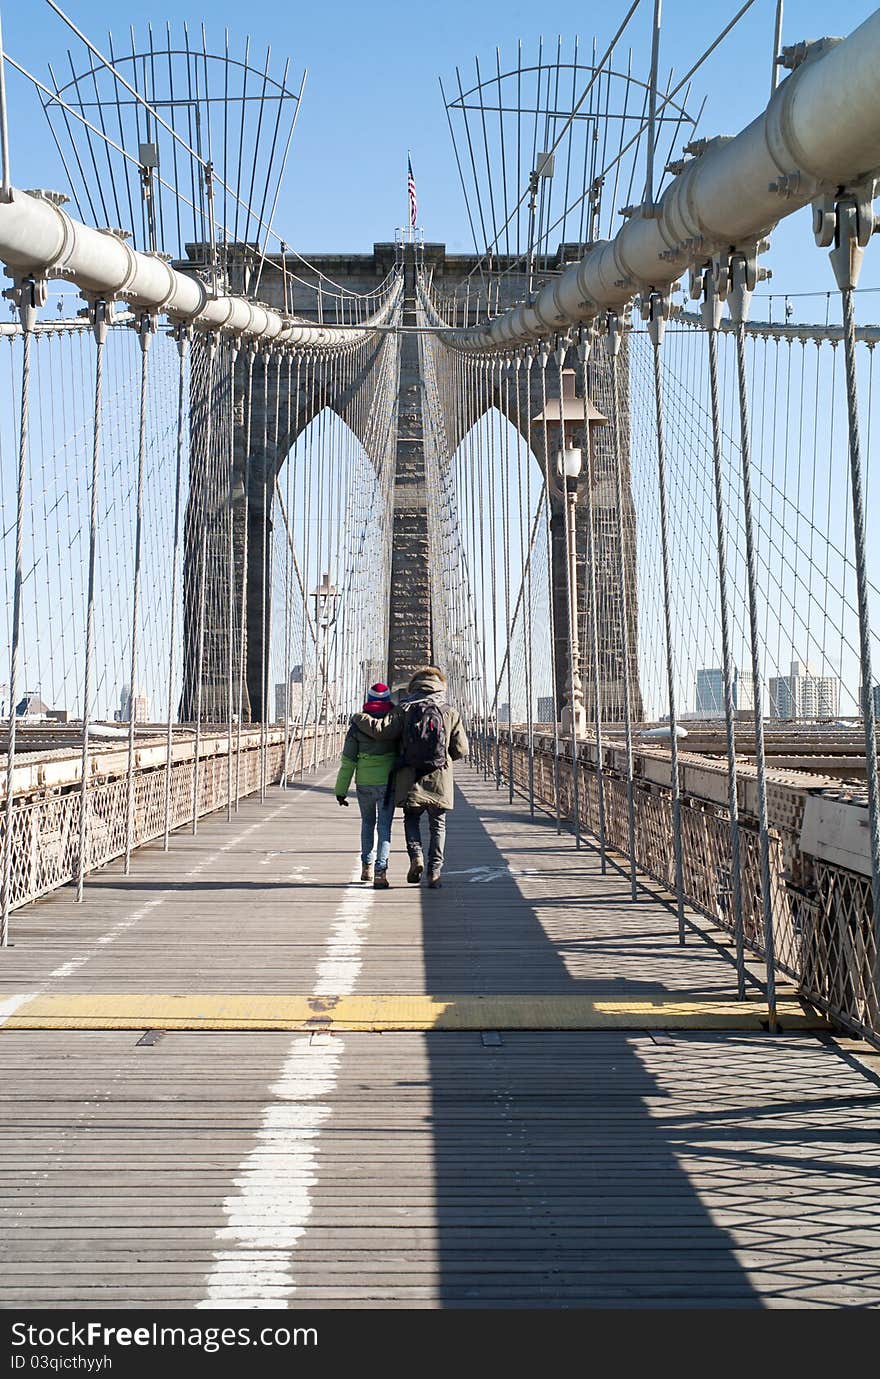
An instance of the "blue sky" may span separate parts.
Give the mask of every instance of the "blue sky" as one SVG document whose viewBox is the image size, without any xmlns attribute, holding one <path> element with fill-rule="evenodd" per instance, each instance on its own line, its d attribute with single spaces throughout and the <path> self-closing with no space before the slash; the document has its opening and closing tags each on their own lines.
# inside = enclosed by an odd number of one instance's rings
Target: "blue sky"
<svg viewBox="0 0 880 1379">
<path fill-rule="evenodd" d="M 534 6 L 485 3 L 478 8 L 451 0 L 425 18 L 396 0 L 379 0 L 371 8 L 347 3 L 283 7 L 257 0 L 247 7 L 218 0 L 210 7 L 208 44 L 220 50 L 228 22 L 231 48 L 241 47 L 247 20 L 254 59 L 261 61 L 268 41 L 279 64 L 290 54 L 294 74 L 309 66 L 308 85 L 275 227 L 300 251 L 368 251 L 375 240 L 389 240 L 406 214 L 406 152 L 411 147 L 424 233 L 458 251 L 473 248 L 437 79 L 453 78 L 458 63 L 467 83 L 477 54 L 485 71 L 494 65 L 496 43 L 506 64 L 514 65 L 517 38 L 533 51 L 540 32 Z M 709 93 L 701 134 L 736 133 L 764 107 L 769 91 L 770 55 L 775 0 L 756 0 L 754 8 L 697 79 L 692 109 Z M 840 319 L 828 256 L 813 245 L 808 213 L 801 211 L 775 233 L 768 261 L 774 270 L 773 293 L 813 293 L 792 303 L 798 320 L 824 320 L 830 291 L 830 319 Z M 63 170 L 33 91 L 15 73 L 9 75 L 12 180 L 19 186 L 66 189 Z M 49 60 L 63 69 L 71 36 L 43 0 L 27 0 L 26 5 L 2 5 L 5 44 L 11 54 L 44 78 Z M 725 23 L 731 11 L 725 6 L 666 0 L 661 67 L 683 73 Z M 125 12 L 125 29 L 116 23 L 119 9 L 108 0 L 68 0 L 71 17 L 103 48 L 110 23 L 118 46 L 128 43 L 127 22 L 135 25 L 137 45 L 142 44 L 148 19 L 161 26 L 167 16 L 145 0 L 132 0 Z M 828 7 L 811 0 L 788 0 L 784 41 L 850 32 L 871 13 L 870 0 L 839 0 L 828 22 Z M 841 402 L 832 446 L 827 404 L 817 411 L 816 434 L 835 480 L 825 519 L 845 550 L 849 524 Z M 125 678 L 126 597 L 108 603 L 99 632 L 118 652 L 101 651 L 101 713 L 114 708 Z M 50 616 L 49 636 L 34 640 L 25 675 L 50 692 L 50 665 L 76 659 L 76 635 L 63 639 L 60 621 L 55 649 Z M 40 412 L 50 432 L 45 454 L 54 453 L 56 412 L 80 439 L 60 459 L 66 473 L 85 475 L 84 429 L 73 424 L 74 401 L 62 389 L 60 405 Z M 593 39 L 581 5 L 565 2 L 540 12 L 546 44 L 580 33 L 584 48 Z M 879 319 L 880 237 L 866 255 L 859 308 L 862 319 Z M 131 494 L 114 488 L 106 500 L 114 515 L 105 558 L 121 567 L 127 559 L 116 552 Z M 633 31 L 635 71 L 647 71 L 650 0 Z M 0 433 L 0 462 L 14 464 L 13 405 L 6 403 L 7 437 Z M 179 34 L 184 18 L 197 36 L 204 10 L 183 3 L 171 17 Z M 625 6 L 620 2 L 597 30 L 600 49 L 608 42 Z M 853 662 L 840 669 L 851 693 L 859 680 Z M 71 379 L 78 406 L 88 405 L 88 386 Z M 43 437 L 32 439 L 33 466 L 42 465 Z M 689 663 L 681 691 L 688 705 L 693 679 Z M 71 590 L 82 552 L 71 547 Z M 108 474 L 118 488 L 126 474 L 108 462 Z M 26 596 L 33 595 L 42 566 L 34 565 Z M 773 670 L 788 659 L 787 641 L 772 661 Z M 67 680 L 53 697 L 74 702 Z M 682 474 L 691 475 L 690 449 L 683 447 Z M 29 603 L 26 620 L 40 621 L 40 605 Z M 120 364 L 120 380 L 108 392 L 132 386 Z M 174 414 L 170 404 L 159 408 L 158 425 Z M 6 366 L 0 392 L 16 385 Z M 789 448 L 794 457 L 804 447 L 794 434 Z M 159 668 L 150 698 L 160 703 Z M 814 613 L 811 622 L 824 630 L 827 619 Z M 40 521 L 61 522 L 54 509 Z M 177 369 L 170 352 L 165 371 Z"/>
<path fill-rule="evenodd" d="M 456 63 L 470 73 L 477 55 L 485 68 L 494 62 L 496 43 L 512 62 L 518 37 L 531 47 L 542 31 L 547 42 L 579 33 L 586 43 L 593 35 L 588 9 L 569 0 L 543 7 L 489 0 L 477 5 L 455 0 L 432 9 L 392 0 L 279 5 L 272 0 L 215 0 L 211 5 L 130 0 L 120 21 L 120 7 L 109 0 L 68 0 L 68 13 L 101 47 L 110 26 L 118 43 L 126 41 L 129 22 L 141 38 L 147 22 L 208 25 L 208 41 L 220 48 L 226 24 L 234 47 L 248 30 L 256 54 L 269 42 L 279 60 L 290 56 L 294 72 L 309 67 L 307 90 L 275 225 L 299 251 L 368 250 L 375 239 L 389 239 L 405 213 L 406 151 L 411 146 L 425 236 L 462 251 L 472 247 L 437 78 L 453 78 Z M 767 99 L 775 0 L 759 0 L 695 80 L 697 101 L 709 93 L 701 133 L 734 133 L 758 113 Z M 12 170 L 18 185 L 61 186 L 64 179 L 34 96 L 15 73 L 10 75 Z M 683 73 L 733 13 L 735 5 L 668 0 L 664 6 L 661 69 Z M 71 37 L 43 0 L 30 0 L 24 5 L 2 7 L 6 47 L 42 78 L 50 57 L 63 65 Z M 812 243 L 808 216 L 803 212 L 778 231 L 768 261 L 774 268 L 773 291 L 824 291 L 832 286 L 830 267 Z M 871 0 L 840 0 L 833 6 L 812 0 L 787 0 L 784 41 L 850 32 L 872 12 Z M 645 0 L 631 27 L 636 67 L 647 67 L 650 0 Z M 625 7 L 622 3 L 598 12 L 597 39 L 606 44 Z M 868 257 L 862 285 L 880 286 L 880 245 Z M 805 305 L 797 310 L 800 320 L 810 314 Z"/>
</svg>

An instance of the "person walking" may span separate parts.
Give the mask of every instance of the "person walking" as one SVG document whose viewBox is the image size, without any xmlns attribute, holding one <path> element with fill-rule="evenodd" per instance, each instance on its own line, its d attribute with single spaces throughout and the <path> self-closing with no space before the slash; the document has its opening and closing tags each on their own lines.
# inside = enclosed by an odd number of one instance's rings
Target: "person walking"
<svg viewBox="0 0 880 1379">
<path fill-rule="evenodd" d="M 361 882 L 372 881 L 375 889 L 390 888 L 387 873 L 394 805 L 393 800 L 388 797 L 388 784 L 396 759 L 396 753 L 388 743 L 379 741 L 355 726 L 355 718 L 373 722 L 386 718 L 392 709 L 391 694 L 387 684 L 378 682 L 369 687 L 362 714 L 352 716 L 344 744 L 335 787 L 336 798 L 340 806 L 348 807 L 347 791 L 354 775 L 356 782 L 356 792 L 361 815 Z"/>
<path fill-rule="evenodd" d="M 446 814 L 454 805 L 453 762 L 467 756 L 469 748 L 460 713 L 447 703 L 447 680 L 441 669 L 435 666 L 425 666 L 416 671 L 409 683 L 408 691 L 388 717 L 380 718 L 365 713 L 355 714 L 352 721 L 360 732 L 380 745 L 397 744 L 397 756 L 393 778 L 394 803 L 403 808 L 405 840 L 409 857 L 408 883 L 419 884 L 425 867 L 421 827 L 422 815 L 427 814 L 429 830 L 427 884 L 432 890 L 440 887 L 445 850 Z"/>
</svg>

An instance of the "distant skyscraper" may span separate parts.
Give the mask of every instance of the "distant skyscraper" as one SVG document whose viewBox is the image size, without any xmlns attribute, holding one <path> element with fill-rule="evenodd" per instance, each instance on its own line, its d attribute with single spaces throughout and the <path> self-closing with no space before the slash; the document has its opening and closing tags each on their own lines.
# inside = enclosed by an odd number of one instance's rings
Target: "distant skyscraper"
<svg viewBox="0 0 880 1379">
<path fill-rule="evenodd" d="M 540 724 L 550 724 L 555 722 L 555 709 L 553 696 L 539 696 L 537 700 L 537 712 L 536 721 Z"/>
<path fill-rule="evenodd" d="M 769 682 L 770 716 L 783 720 L 835 718 L 839 712 L 839 681 L 834 677 L 817 675 L 806 662 L 795 660 L 790 663 L 790 674 L 786 676 L 771 677 Z"/>
<path fill-rule="evenodd" d="M 499 705 L 498 720 L 499 724 L 509 725 L 511 720 L 510 709 L 510 705 L 507 701 Z"/>
<path fill-rule="evenodd" d="M 120 707 L 114 714 L 114 721 L 121 722 L 131 722 L 133 705 L 133 717 L 135 722 L 150 722 L 150 704 L 147 696 L 141 687 L 136 687 L 133 697 L 129 686 L 124 686 L 120 698 Z"/>
<path fill-rule="evenodd" d="M 704 668 L 697 670 L 696 685 L 696 714 L 712 717 L 724 716 L 724 677 L 722 668 Z M 733 677 L 733 707 L 738 711 L 754 709 L 754 681 L 751 673 L 738 670 L 735 666 Z"/>
<path fill-rule="evenodd" d="M 301 721 L 303 714 L 304 691 L 303 686 L 303 665 L 294 665 L 290 671 L 290 721 L 295 722 Z M 288 703 L 287 688 L 283 682 L 277 682 L 275 686 L 275 722 L 283 722 L 287 721 Z"/>
</svg>

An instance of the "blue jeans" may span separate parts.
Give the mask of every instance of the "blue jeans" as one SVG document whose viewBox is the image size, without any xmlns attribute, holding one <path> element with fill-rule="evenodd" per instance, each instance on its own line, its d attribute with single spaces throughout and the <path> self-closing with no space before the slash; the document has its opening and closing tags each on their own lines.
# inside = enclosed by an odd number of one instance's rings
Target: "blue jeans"
<svg viewBox="0 0 880 1379">
<path fill-rule="evenodd" d="M 445 809 L 431 804 L 418 806 L 414 809 L 404 808 L 404 828 L 406 845 L 410 857 L 422 855 L 421 819 L 423 812 L 427 812 L 429 825 L 428 867 L 430 873 L 440 873 L 444 860 L 446 826 Z"/>
<path fill-rule="evenodd" d="M 386 869 L 390 850 L 391 829 L 394 810 L 393 796 L 387 808 L 384 803 L 386 792 L 386 785 L 357 785 L 357 796 L 362 819 L 361 832 L 361 859 L 363 865 L 371 865 L 374 861 L 380 870 Z M 378 823 L 378 854 L 376 850 L 376 833 Z"/>
</svg>

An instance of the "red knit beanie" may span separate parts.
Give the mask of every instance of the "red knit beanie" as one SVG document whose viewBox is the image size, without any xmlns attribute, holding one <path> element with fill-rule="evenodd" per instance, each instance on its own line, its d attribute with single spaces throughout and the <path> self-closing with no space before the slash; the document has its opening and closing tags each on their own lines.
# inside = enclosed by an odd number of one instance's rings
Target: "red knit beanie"
<svg viewBox="0 0 880 1379">
<path fill-rule="evenodd" d="M 363 707 L 364 712 L 379 716 L 389 713 L 392 707 L 390 688 L 383 682 L 375 682 L 369 689 Z"/>
</svg>

